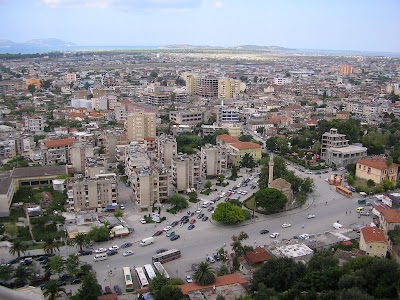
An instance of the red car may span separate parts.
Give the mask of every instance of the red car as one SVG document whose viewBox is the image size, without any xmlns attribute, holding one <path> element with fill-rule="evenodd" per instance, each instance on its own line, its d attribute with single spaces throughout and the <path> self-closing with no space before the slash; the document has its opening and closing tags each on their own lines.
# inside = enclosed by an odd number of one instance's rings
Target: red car
<svg viewBox="0 0 400 300">
<path fill-rule="evenodd" d="M 196 219 L 191 219 L 190 222 L 190 224 L 194 224 L 196 221 Z"/>
</svg>

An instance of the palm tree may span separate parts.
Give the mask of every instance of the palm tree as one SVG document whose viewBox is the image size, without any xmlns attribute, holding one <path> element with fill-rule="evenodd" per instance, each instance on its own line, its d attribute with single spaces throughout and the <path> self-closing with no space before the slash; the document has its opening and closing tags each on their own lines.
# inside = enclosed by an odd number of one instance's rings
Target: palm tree
<svg viewBox="0 0 400 300">
<path fill-rule="evenodd" d="M 15 282 L 17 286 L 22 286 L 26 285 L 31 278 L 32 278 L 33 274 L 32 268 L 20 265 L 16 268 L 14 276 L 16 278 Z"/>
<path fill-rule="evenodd" d="M 20 240 L 14 240 L 11 247 L 10 246 L 9 252 L 13 255 L 17 254 L 18 258 L 20 258 L 21 254 L 21 252 L 24 253 L 26 252 L 28 248 L 27 245 Z"/>
<path fill-rule="evenodd" d="M 55 300 L 58 296 L 59 292 L 66 292 L 65 289 L 60 286 L 57 285 L 57 281 L 53 280 L 51 280 L 46 284 L 43 295 L 49 300 Z"/>
<path fill-rule="evenodd" d="M 52 255 L 53 254 L 55 249 L 57 249 L 59 252 L 59 247 L 56 241 L 52 238 L 49 238 L 45 240 L 45 244 L 43 245 L 43 249 L 45 253 Z"/>
<path fill-rule="evenodd" d="M 86 234 L 80 233 L 78 233 L 72 241 L 73 245 L 80 249 L 78 250 L 81 251 L 82 251 L 84 247 L 88 247 L 90 243 L 90 242 Z"/>
<path fill-rule="evenodd" d="M 208 262 L 201 262 L 198 266 L 196 270 L 193 275 L 193 278 L 197 284 L 202 285 L 207 285 L 212 284 L 215 280 L 215 271 L 213 270 Z"/>
</svg>

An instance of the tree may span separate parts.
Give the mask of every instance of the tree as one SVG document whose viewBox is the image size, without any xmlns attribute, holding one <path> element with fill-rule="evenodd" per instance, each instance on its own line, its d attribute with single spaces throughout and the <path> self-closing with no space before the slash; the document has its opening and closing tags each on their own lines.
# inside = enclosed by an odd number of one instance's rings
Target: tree
<svg viewBox="0 0 400 300">
<path fill-rule="evenodd" d="M 19 260 L 21 253 L 25 253 L 26 252 L 28 248 L 26 244 L 20 240 L 14 240 L 11 247 L 10 246 L 9 252 L 13 255 L 17 254 Z"/>
<path fill-rule="evenodd" d="M 220 276 L 226 275 L 229 274 L 229 271 L 226 265 L 223 264 L 217 272 L 217 275 Z"/>
<path fill-rule="evenodd" d="M 183 197 L 177 194 L 174 195 L 168 198 L 167 202 L 173 206 L 175 210 L 180 210 L 185 208 L 188 207 L 188 201 Z"/>
<path fill-rule="evenodd" d="M 223 181 L 224 183 L 225 175 L 223 174 L 219 174 L 217 177 L 217 178 L 219 185 L 222 185 Z"/>
<path fill-rule="evenodd" d="M 59 251 L 59 247 L 57 242 L 52 238 L 48 238 L 45 240 L 45 244 L 43 245 L 43 249 L 45 253 L 52 255 L 54 255 L 53 254 L 55 250 Z"/>
<path fill-rule="evenodd" d="M 243 156 L 241 161 L 239 166 L 252 169 L 256 166 L 256 164 L 253 157 L 250 153 L 246 152 Z"/>
<path fill-rule="evenodd" d="M 74 238 L 72 241 L 72 243 L 75 247 L 79 248 L 79 251 L 83 251 L 82 250 L 90 245 L 90 240 L 89 240 L 87 235 L 83 233 L 78 233 Z"/>
<path fill-rule="evenodd" d="M 248 234 L 242 231 L 243 232 L 240 232 L 238 236 L 234 235 L 231 237 L 232 241 L 231 245 L 232 249 L 232 250 L 235 254 L 235 257 L 239 257 L 243 255 L 247 252 L 252 250 L 253 249 L 251 246 L 243 245 L 242 242 L 243 241 L 249 238 Z"/>
<path fill-rule="evenodd" d="M 158 78 L 158 72 L 154 70 L 152 72 L 151 70 L 150 77 L 156 78 L 157 76 Z"/>
<path fill-rule="evenodd" d="M 71 297 L 71 300 L 97 300 L 100 295 L 102 295 L 102 289 L 98 282 L 96 278 L 96 276 L 93 272 L 89 272 L 84 276 L 82 284 L 80 288 L 75 295 Z"/>
<path fill-rule="evenodd" d="M 257 192 L 255 195 L 255 205 L 264 209 L 266 212 L 271 213 L 275 213 L 283 209 L 287 203 L 287 199 L 285 195 L 280 191 L 276 189 L 272 188 L 267 188 Z"/>
<path fill-rule="evenodd" d="M 54 300 L 58 298 L 59 291 L 60 292 L 66 292 L 65 289 L 58 285 L 56 280 L 51 280 L 46 283 L 43 294 L 48 300 Z"/>
<path fill-rule="evenodd" d="M 32 277 L 33 275 L 32 268 L 30 267 L 26 267 L 22 265 L 19 265 L 16 269 L 14 275 L 15 279 L 16 278 L 15 282 L 17 286 L 23 286 L 27 284 Z"/>
<path fill-rule="evenodd" d="M 245 217 L 242 209 L 239 207 L 228 202 L 224 202 L 226 203 L 221 203 L 217 205 L 215 211 L 212 215 L 212 219 L 218 222 L 220 222 L 226 224 L 234 224 L 245 221 Z"/>
<path fill-rule="evenodd" d="M 183 295 L 181 291 L 176 285 L 178 284 L 182 284 L 182 280 L 178 281 L 173 279 L 168 279 L 164 276 L 160 274 L 157 274 L 155 278 L 150 281 L 149 287 L 149 291 L 152 293 L 154 300 L 162 300 L 179 299 L 183 298 Z"/>
<path fill-rule="evenodd" d="M 63 273 L 63 272 L 65 268 L 65 261 L 59 256 L 54 256 L 52 257 L 51 257 L 49 262 L 50 268 L 53 272 L 59 274 Z"/>
<path fill-rule="evenodd" d="M 69 274 L 75 277 L 79 272 L 80 270 L 80 262 L 79 257 L 73 254 L 70 254 L 67 258 L 66 262 L 65 263 L 65 268 L 68 274 Z"/>
<path fill-rule="evenodd" d="M 109 230 L 107 226 L 105 225 L 98 227 L 92 227 L 87 236 L 88 236 L 89 239 L 96 242 L 107 241 L 109 238 Z"/>
<path fill-rule="evenodd" d="M 207 191 L 208 190 L 211 189 L 212 185 L 212 182 L 208 180 L 208 181 L 205 182 L 204 187 Z"/>
<path fill-rule="evenodd" d="M 234 163 L 231 168 L 231 175 L 230 179 L 233 180 L 237 179 L 238 177 L 238 172 L 237 167 Z"/>
<path fill-rule="evenodd" d="M 213 270 L 208 262 L 200 262 L 196 270 L 193 275 L 193 278 L 197 284 L 202 285 L 207 285 L 212 284 L 215 280 L 215 271 Z"/>
<path fill-rule="evenodd" d="M 5 265 L 0 265 L 0 280 L 5 282 L 11 279 L 13 275 L 14 271 L 14 268 L 10 265 L 9 265 L 3 264 Z"/>
<path fill-rule="evenodd" d="M 314 184 L 314 180 L 312 178 L 308 177 L 306 177 L 306 178 L 302 180 L 301 186 L 300 188 L 302 192 L 308 193 L 312 193 L 314 189 L 315 185 Z"/>
<path fill-rule="evenodd" d="M 31 94 L 35 94 L 34 93 L 36 90 L 35 86 L 33 84 L 29 84 L 31 85 L 28 85 L 28 90 Z"/>
<path fill-rule="evenodd" d="M 374 180 L 370 179 L 368 179 L 367 182 L 367 186 L 371 188 L 371 187 L 375 186 L 375 184 Z"/>
<path fill-rule="evenodd" d="M 393 190 L 395 186 L 394 186 L 393 182 L 386 178 L 386 179 L 383 180 L 380 184 L 384 190 L 385 192 L 391 190 Z"/>
<path fill-rule="evenodd" d="M 113 213 L 116 218 L 122 218 L 123 216 L 123 211 L 119 209 L 118 209 L 113 212 L 115 213 Z"/>
<path fill-rule="evenodd" d="M 198 195 L 196 191 L 191 191 L 193 192 L 188 193 L 189 198 L 189 202 L 196 203 L 200 200 L 198 200 Z"/>
<path fill-rule="evenodd" d="M 240 140 L 238 141 L 247 142 L 251 142 L 253 140 L 253 136 L 249 134 L 242 134 L 244 135 L 240 135 L 238 139 Z"/>
<path fill-rule="evenodd" d="M 4 225 L 4 233 L 13 239 L 18 236 L 18 228 L 16 224 L 11 222 L 9 222 Z"/>
</svg>

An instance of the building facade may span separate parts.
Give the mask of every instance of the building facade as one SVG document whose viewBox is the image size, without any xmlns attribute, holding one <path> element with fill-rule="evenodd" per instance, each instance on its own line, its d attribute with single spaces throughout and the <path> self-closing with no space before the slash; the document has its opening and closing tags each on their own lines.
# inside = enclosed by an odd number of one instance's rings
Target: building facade
<svg viewBox="0 0 400 300">
<path fill-rule="evenodd" d="M 200 184 L 201 168 L 200 169 L 201 160 L 199 156 L 195 154 L 191 155 L 182 154 L 172 159 L 171 173 L 171 177 L 172 184 L 176 192 L 190 192 L 198 189 Z"/>
<path fill-rule="evenodd" d="M 177 145 L 176 138 L 168 135 L 163 134 L 158 137 L 157 138 L 157 156 L 160 162 L 166 167 L 170 168 L 172 164 L 172 160 L 177 154 Z"/>
<path fill-rule="evenodd" d="M 228 158 L 227 157 L 227 152 L 225 148 L 209 144 L 201 147 L 201 174 L 203 178 L 213 178 L 219 175 L 224 173 L 227 169 Z"/>
<path fill-rule="evenodd" d="M 127 136 L 129 141 L 142 141 L 146 138 L 156 138 L 156 113 L 135 112 L 128 114 L 125 124 L 125 127 L 127 131 Z"/>
<path fill-rule="evenodd" d="M 361 227 L 359 249 L 365 251 L 368 256 L 379 257 L 385 257 L 388 249 L 388 242 L 382 229 L 374 227 Z"/>
<path fill-rule="evenodd" d="M 374 157 L 372 158 L 358 160 L 356 164 L 356 171 L 355 176 L 362 179 L 369 180 L 373 180 L 376 184 L 380 184 L 383 180 L 387 179 L 391 181 L 392 183 L 396 184 L 397 180 L 398 170 L 399 165 L 392 163 L 389 167 L 385 160 L 381 157 Z"/>
</svg>

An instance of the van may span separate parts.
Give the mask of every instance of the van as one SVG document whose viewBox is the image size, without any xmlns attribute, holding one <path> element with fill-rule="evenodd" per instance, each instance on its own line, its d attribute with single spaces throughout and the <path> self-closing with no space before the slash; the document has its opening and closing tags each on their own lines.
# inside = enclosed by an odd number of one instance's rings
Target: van
<svg viewBox="0 0 400 300">
<path fill-rule="evenodd" d="M 359 213 L 364 210 L 364 207 L 357 207 L 356 210 L 357 213 Z"/>
<path fill-rule="evenodd" d="M 107 260 L 108 258 L 108 257 L 107 253 L 98 253 L 100 254 L 96 254 L 94 257 L 94 261 L 98 261 Z"/>
<path fill-rule="evenodd" d="M 343 226 L 339 223 L 335 222 L 334 224 L 333 222 L 333 227 L 336 229 L 341 229 Z"/>
<path fill-rule="evenodd" d="M 154 238 L 153 237 L 149 237 L 144 239 L 143 238 L 140 242 L 141 247 L 142 246 L 146 246 L 152 244 L 154 242 Z"/>
<path fill-rule="evenodd" d="M 211 202 L 205 201 L 202 205 L 203 208 L 206 208 L 212 204 Z"/>
</svg>

